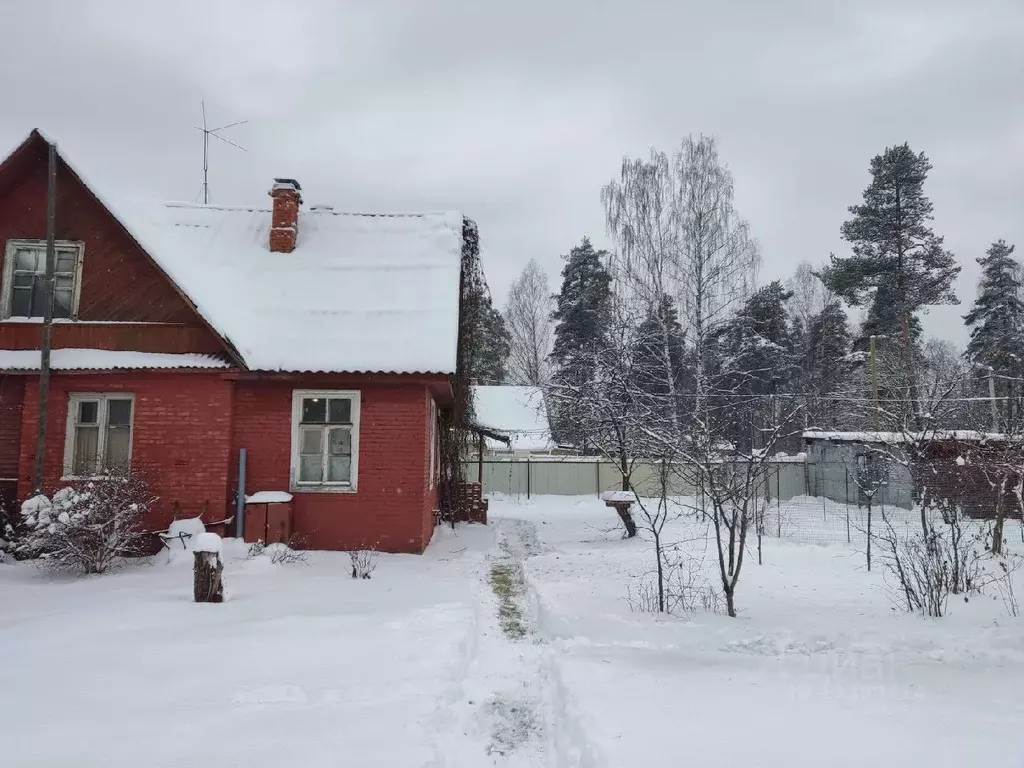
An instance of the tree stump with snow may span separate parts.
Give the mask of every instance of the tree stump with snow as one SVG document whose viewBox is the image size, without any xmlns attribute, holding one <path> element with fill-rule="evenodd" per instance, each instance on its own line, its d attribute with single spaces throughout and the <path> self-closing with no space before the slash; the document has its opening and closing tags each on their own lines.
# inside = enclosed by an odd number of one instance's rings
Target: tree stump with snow
<svg viewBox="0 0 1024 768">
<path fill-rule="evenodd" d="M 218 603 L 223 602 L 223 581 L 222 577 L 223 565 L 221 558 L 221 539 L 217 534 L 209 533 L 197 534 L 193 548 L 194 556 L 194 601 L 199 602 L 207 602 Z"/>
</svg>

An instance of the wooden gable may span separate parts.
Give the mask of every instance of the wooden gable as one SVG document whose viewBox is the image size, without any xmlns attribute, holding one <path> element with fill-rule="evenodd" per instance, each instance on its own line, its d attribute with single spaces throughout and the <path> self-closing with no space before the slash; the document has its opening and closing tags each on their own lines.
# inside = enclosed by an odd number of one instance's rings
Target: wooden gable
<svg viewBox="0 0 1024 768">
<path fill-rule="evenodd" d="M 187 298 L 69 166 L 58 157 L 57 180 L 56 239 L 84 244 L 76 322 L 61 322 L 54 326 L 54 348 L 80 347 L 158 352 L 224 353 L 238 363 L 237 353 L 201 316 Z M 8 240 L 44 240 L 46 236 L 47 190 L 47 142 L 35 131 L 0 167 L 0 281 L 3 277 Z M 9 321 L 0 323 L 0 349 L 39 348 L 39 324 Z"/>
</svg>

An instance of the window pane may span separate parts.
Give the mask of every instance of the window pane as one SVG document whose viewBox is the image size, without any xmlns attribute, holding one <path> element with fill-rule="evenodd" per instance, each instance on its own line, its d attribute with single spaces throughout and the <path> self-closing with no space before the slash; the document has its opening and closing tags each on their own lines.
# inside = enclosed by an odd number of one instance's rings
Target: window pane
<svg viewBox="0 0 1024 768">
<path fill-rule="evenodd" d="M 31 302 L 32 292 L 31 287 L 27 288 L 14 287 L 13 291 L 11 315 L 15 317 L 29 317 L 31 310 Z"/>
<path fill-rule="evenodd" d="M 322 452 L 322 430 L 318 429 L 301 429 L 300 454 L 311 454 L 320 455 Z"/>
<path fill-rule="evenodd" d="M 57 275 L 55 278 L 55 291 L 66 291 L 70 292 L 73 288 L 73 278 L 70 276 L 65 276 Z"/>
<path fill-rule="evenodd" d="M 319 455 L 302 455 L 300 458 L 300 467 L 299 478 L 300 482 L 322 482 L 323 458 Z"/>
<path fill-rule="evenodd" d="M 328 482 L 351 482 L 351 459 L 348 457 L 341 457 L 329 456 L 328 477 Z"/>
<path fill-rule="evenodd" d="M 336 429 L 330 429 L 328 451 L 331 456 L 347 456 L 351 455 L 351 433 L 349 428 Z"/>
<path fill-rule="evenodd" d="M 98 420 L 98 401 L 80 401 L 78 405 L 78 422 L 82 424 L 96 424 Z"/>
<path fill-rule="evenodd" d="M 110 399 L 108 402 L 108 418 L 107 423 L 111 426 L 126 426 L 131 424 L 131 410 L 132 402 L 128 399 Z"/>
<path fill-rule="evenodd" d="M 46 265 L 38 260 L 39 252 L 34 250 L 26 249 L 19 249 L 16 253 L 16 260 L 15 269 L 20 270 L 34 272 L 42 272 Z"/>
<path fill-rule="evenodd" d="M 73 273 L 75 262 L 75 255 L 73 252 L 57 252 L 55 268 L 55 273 Z"/>
<path fill-rule="evenodd" d="M 96 463 L 99 431 L 97 426 L 81 426 L 75 428 L 75 434 L 73 464 L 73 474 L 80 476 L 88 476 L 94 474 L 96 467 Z"/>
<path fill-rule="evenodd" d="M 32 296 L 32 304 L 29 317 L 40 317 L 43 315 L 46 296 L 44 279 L 37 279 L 33 285 Z"/>
<path fill-rule="evenodd" d="M 329 413 L 328 422 L 334 424 L 351 424 L 351 401 L 346 398 L 344 399 L 331 399 L 329 402 Z"/>
<path fill-rule="evenodd" d="M 130 457 L 130 428 L 126 426 L 114 426 L 107 429 L 104 463 L 103 469 L 116 473 L 124 472 L 128 469 Z"/>
<path fill-rule="evenodd" d="M 301 423 L 316 423 L 323 424 L 326 420 L 326 409 L 327 401 L 323 398 L 303 398 Z"/>
<path fill-rule="evenodd" d="M 55 290 L 54 294 L 53 313 L 53 318 L 71 318 L 72 294 L 70 290 Z M 39 314 L 43 315 L 40 304 L 40 310 Z"/>
<path fill-rule="evenodd" d="M 31 289 L 36 279 L 35 273 L 15 273 L 14 278 L 14 284 L 15 288 L 27 288 Z"/>
</svg>

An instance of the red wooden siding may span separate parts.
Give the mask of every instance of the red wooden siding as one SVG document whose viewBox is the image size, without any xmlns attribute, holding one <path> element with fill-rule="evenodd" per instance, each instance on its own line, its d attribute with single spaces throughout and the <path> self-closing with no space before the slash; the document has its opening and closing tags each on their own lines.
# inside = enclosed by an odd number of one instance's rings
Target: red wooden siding
<svg viewBox="0 0 1024 768">
<path fill-rule="evenodd" d="M 79 348 L 171 353 L 195 353 L 218 354 L 224 348 L 217 337 L 204 327 L 183 325 L 111 324 L 92 324 L 81 322 L 58 322 L 53 327 L 53 348 Z M 0 322 L 0 347 L 7 349 L 39 349 L 41 342 L 41 325 L 37 323 Z"/>
<path fill-rule="evenodd" d="M 102 321 L 171 323 L 191 330 L 100 329 L 55 331 L 55 346 L 99 346 L 103 348 L 175 352 L 212 352 L 222 348 L 215 334 L 211 333 L 193 308 L 179 294 L 176 289 L 105 208 L 76 179 L 62 162 L 58 162 L 56 238 L 85 243 L 78 317 L 82 321 Z M 28 144 L 6 167 L 0 185 L 0 268 L 2 268 L 8 239 L 45 239 L 47 181 L 45 144 L 40 141 Z M 34 331 L 18 323 L 0 323 L 0 348 L 38 348 L 38 327 Z"/>
</svg>

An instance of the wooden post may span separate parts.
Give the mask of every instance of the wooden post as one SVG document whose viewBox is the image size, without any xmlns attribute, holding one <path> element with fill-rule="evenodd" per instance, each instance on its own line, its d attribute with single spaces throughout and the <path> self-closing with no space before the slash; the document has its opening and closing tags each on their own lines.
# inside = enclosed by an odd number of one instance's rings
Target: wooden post
<svg viewBox="0 0 1024 768">
<path fill-rule="evenodd" d="M 483 433 L 479 431 L 478 436 L 478 482 L 482 489 L 483 485 L 483 460 L 485 443 L 485 439 Z"/>
<path fill-rule="evenodd" d="M 52 336 L 53 298 L 55 263 L 56 258 L 55 250 L 56 166 L 56 146 L 52 143 L 48 143 L 48 176 L 46 258 L 44 281 L 44 298 L 39 385 L 39 405 L 37 427 L 34 485 L 35 494 L 42 494 L 44 481 L 46 438 L 48 415 Z"/>
</svg>

